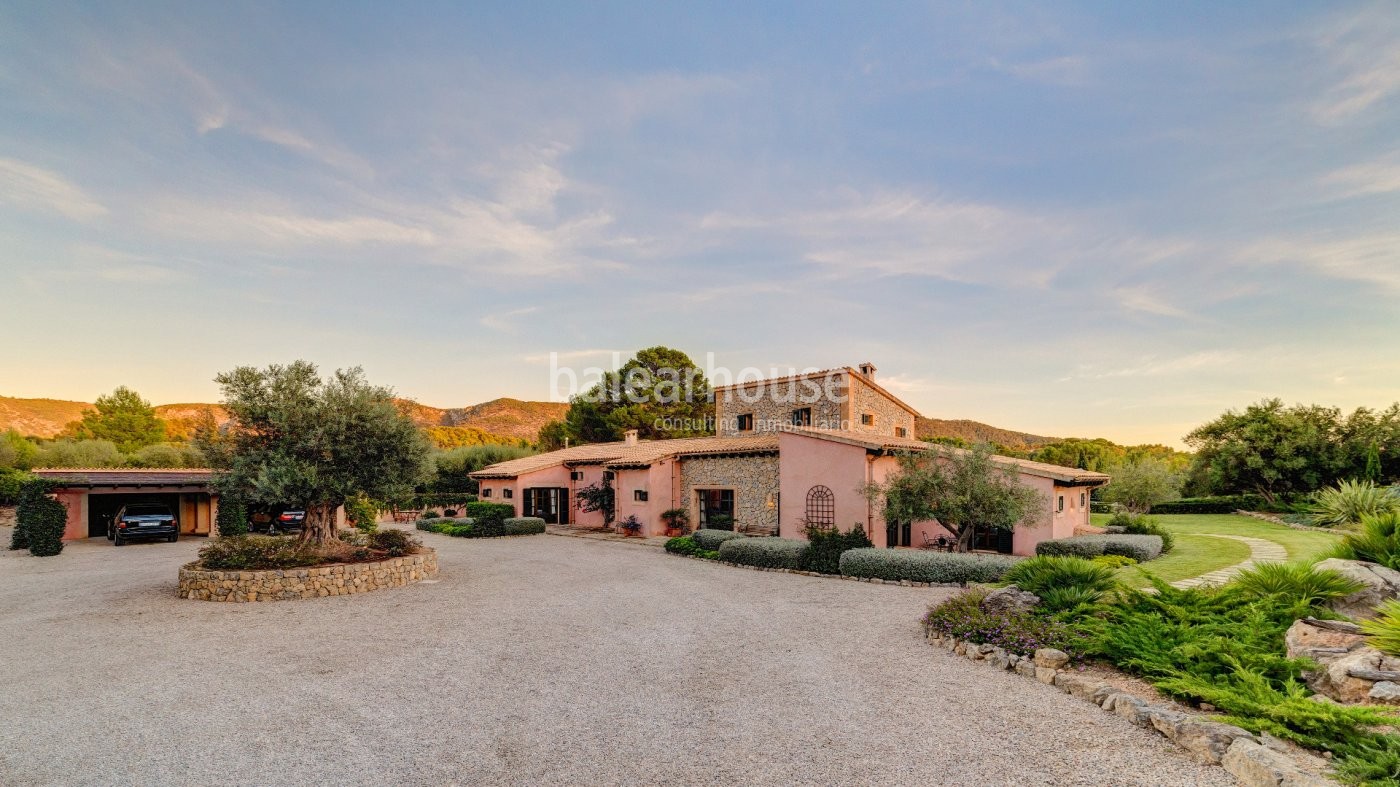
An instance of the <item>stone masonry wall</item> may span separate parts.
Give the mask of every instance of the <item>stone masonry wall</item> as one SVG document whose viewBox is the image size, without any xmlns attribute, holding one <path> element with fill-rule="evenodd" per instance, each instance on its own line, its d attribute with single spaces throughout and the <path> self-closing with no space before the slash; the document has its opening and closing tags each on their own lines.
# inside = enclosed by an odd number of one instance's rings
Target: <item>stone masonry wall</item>
<svg viewBox="0 0 1400 787">
<path fill-rule="evenodd" d="M 690 457 L 684 459 L 681 469 L 682 504 L 691 511 L 692 522 L 699 526 L 699 512 L 695 492 L 697 488 L 730 488 L 734 490 L 735 518 L 735 530 L 743 532 L 772 533 L 777 531 L 778 521 L 777 494 L 779 487 L 778 457 L 774 454 L 725 457 Z M 767 507 L 771 495 L 774 504 L 772 508 Z"/>
<path fill-rule="evenodd" d="M 915 419 L 913 415 L 870 386 L 858 379 L 852 379 L 850 384 L 852 395 L 851 424 L 850 429 L 858 434 L 875 434 L 883 436 L 894 436 L 897 427 L 902 427 L 906 430 L 905 437 L 915 438 Z M 868 413 L 875 415 L 875 422 L 873 426 L 862 425 L 861 414 Z"/>
<path fill-rule="evenodd" d="M 427 549 L 415 554 L 373 562 L 328 565 L 294 569 L 251 571 L 217 571 L 198 568 L 197 562 L 188 564 L 179 570 L 178 597 L 212 601 L 244 602 L 286 600 L 345 595 L 403 586 L 438 575 L 436 551 Z"/>
<path fill-rule="evenodd" d="M 762 385 L 763 396 L 756 401 L 747 400 L 757 395 L 757 388 L 741 389 L 730 389 L 718 392 L 716 400 L 716 431 L 718 436 L 729 437 L 780 430 L 791 425 L 793 410 L 810 407 L 812 411 L 811 426 L 815 428 L 842 429 L 843 408 L 842 403 L 846 395 L 848 374 L 828 380 L 818 378 L 812 383 L 802 380 Z M 754 418 L 754 432 L 740 432 L 737 427 L 737 417 L 742 414 L 752 414 Z"/>
</svg>

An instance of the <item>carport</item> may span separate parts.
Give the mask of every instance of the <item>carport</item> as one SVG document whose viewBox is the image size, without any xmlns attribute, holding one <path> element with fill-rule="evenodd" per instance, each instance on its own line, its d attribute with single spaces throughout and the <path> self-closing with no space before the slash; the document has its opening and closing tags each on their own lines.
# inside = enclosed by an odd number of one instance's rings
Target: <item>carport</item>
<svg viewBox="0 0 1400 787">
<path fill-rule="evenodd" d="M 108 519 L 123 505 L 148 502 L 168 505 L 177 514 L 182 535 L 212 535 L 217 507 L 217 495 L 210 489 L 211 471 L 207 469 L 38 469 L 34 474 L 54 482 L 56 498 L 69 509 L 64 541 L 92 537 L 105 538 Z"/>
</svg>

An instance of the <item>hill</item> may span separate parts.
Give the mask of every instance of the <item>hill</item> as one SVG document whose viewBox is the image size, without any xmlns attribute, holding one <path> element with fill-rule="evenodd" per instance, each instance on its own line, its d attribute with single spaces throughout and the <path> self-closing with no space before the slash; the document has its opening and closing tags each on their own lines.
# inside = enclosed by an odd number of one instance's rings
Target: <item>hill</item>
<svg viewBox="0 0 1400 787">
<path fill-rule="evenodd" d="M 963 439 L 971 443 L 985 442 L 999 445 L 1019 451 L 1029 451 L 1049 443 L 1057 442 L 1060 438 L 1049 437 L 999 428 L 975 421 L 958 419 L 954 420 L 932 419 L 919 416 L 916 420 L 916 437 L 926 440 L 941 437 L 951 437 Z"/>
<path fill-rule="evenodd" d="M 438 408 L 405 401 L 415 422 L 424 427 L 462 427 L 466 429 L 446 438 L 449 444 L 475 444 L 482 442 L 534 441 L 540 428 L 549 421 L 563 417 L 569 407 L 568 403 L 534 402 L 503 398 L 461 408 Z M 84 411 L 93 407 L 88 403 L 49 399 L 25 399 L 0 396 L 0 431 L 12 428 L 27 436 L 52 437 L 61 432 L 66 425 L 81 418 Z M 181 440 L 190 438 L 198 419 L 206 409 L 212 410 L 218 423 L 226 420 L 227 415 L 219 405 L 199 403 L 175 403 L 155 406 L 156 415 L 167 422 L 167 430 L 172 439 Z M 491 436 L 500 436 L 509 440 L 492 441 Z"/>
</svg>

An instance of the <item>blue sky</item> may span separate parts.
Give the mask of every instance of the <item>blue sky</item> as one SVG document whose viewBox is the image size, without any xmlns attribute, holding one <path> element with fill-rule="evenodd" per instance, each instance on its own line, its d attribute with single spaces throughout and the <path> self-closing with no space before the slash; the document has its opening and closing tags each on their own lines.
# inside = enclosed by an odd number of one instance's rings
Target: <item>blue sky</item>
<svg viewBox="0 0 1400 787">
<path fill-rule="evenodd" d="M 549 352 L 576 366 L 606 364 L 610 353 L 663 343 L 737 370 L 877 363 L 882 381 L 930 417 L 971 418 L 1038 433 L 1174 443 L 1201 420 L 1269 395 L 1345 406 L 1382 406 L 1400 398 L 1400 13 L 1395 3 L 1209 4 L 625 4 L 117 3 L 101 8 L 21 1 L 0 7 L 0 370 L 0 394 L 87 399 L 126 383 L 157 402 L 216 399 L 213 375 L 232 366 L 307 358 L 327 368 L 363 364 L 372 379 L 431 405 L 458 406 L 500 396 L 549 398 Z"/>
</svg>

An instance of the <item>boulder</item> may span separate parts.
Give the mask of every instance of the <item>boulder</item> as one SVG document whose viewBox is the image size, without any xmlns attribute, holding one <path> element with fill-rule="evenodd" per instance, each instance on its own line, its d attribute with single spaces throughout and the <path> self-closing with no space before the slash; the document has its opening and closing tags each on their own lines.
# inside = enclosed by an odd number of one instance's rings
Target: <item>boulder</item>
<svg viewBox="0 0 1400 787">
<path fill-rule="evenodd" d="M 980 603 L 980 607 L 983 611 L 1001 613 L 1015 613 L 1028 611 L 1040 603 L 1040 597 L 1032 593 L 1020 590 L 1015 584 L 989 592 Z"/>
<path fill-rule="evenodd" d="M 1109 708 L 1111 702 L 1111 711 L 1138 726 L 1147 726 L 1148 722 L 1147 713 L 1147 703 L 1136 697 L 1126 693 L 1119 693 L 1110 696 L 1105 702 L 1104 708 Z"/>
<path fill-rule="evenodd" d="M 1028 659 L 1023 659 L 1016 664 L 1014 669 L 1020 675 L 1031 678 L 1035 678 L 1037 669 L 1032 661 Z"/>
<path fill-rule="evenodd" d="M 1231 725 L 1217 722 L 1192 720 L 1188 719 L 1176 725 L 1175 742 L 1192 753 L 1198 759 L 1208 764 L 1220 764 L 1223 757 L 1236 739 L 1255 740 L 1254 736 L 1244 729 Z"/>
<path fill-rule="evenodd" d="M 1070 657 L 1065 653 L 1057 649 L 1049 648 L 1037 649 L 1034 653 L 1034 662 L 1037 667 L 1052 669 L 1060 669 L 1069 663 Z"/>
<path fill-rule="evenodd" d="M 1370 692 L 1377 683 L 1386 681 L 1377 679 L 1376 673 L 1391 673 L 1400 672 L 1400 658 L 1388 656 L 1375 648 L 1361 647 L 1332 661 L 1308 676 L 1308 684 L 1315 692 L 1341 702 L 1350 704 L 1367 702 L 1370 698 Z"/>
<path fill-rule="evenodd" d="M 1315 563 L 1317 569 L 1329 569 L 1365 584 L 1364 589 L 1331 603 L 1332 609 L 1353 619 L 1369 619 L 1377 616 L 1376 610 L 1385 600 L 1400 599 L 1400 572 L 1373 563 L 1332 558 Z"/>
<path fill-rule="evenodd" d="M 1306 772 L 1296 766 L 1288 756 L 1240 736 L 1230 744 L 1220 763 L 1243 787 L 1323 787 L 1332 783 L 1327 780 Z"/>
<path fill-rule="evenodd" d="M 1289 658 L 1309 658 L 1321 664 L 1327 664 L 1364 645 L 1365 638 L 1356 626 L 1334 621 L 1319 621 L 1305 619 L 1296 621 L 1285 633 L 1286 652 Z"/>
<path fill-rule="evenodd" d="M 1092 701 L 1093 696 L 1102 684 L 1095 679 L 1071 672 L 1060 672 L 1052 679 L 1055 686 L 1072 695 L 1083 699 Z"/>
<path fill-rule="evenodd" d="M 1052 668 L 1042 667 L 1038 666 L 1034 668 L 1035 674 L 1035 678 L 1040 682 L 1049 685 L 1053 685 L 1055 681 L 1058 671 Z"/>
<path fill-rule="evenodd" d="M 1381 704 L 1400 705 L 1400 684 L 1390 681 L 1379 681 L 1373 685 L 1367 696 L 1370 701 Z"/>
<path fill-rule="evenodd" d="M 997 647 L 990 654 L 986 655 L 986 661 L 993 666 L 1003 670 L 1008 669 L 1011 665 L 1009 654 L 1004 649 Z"/>
</svg>

